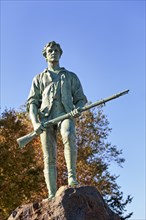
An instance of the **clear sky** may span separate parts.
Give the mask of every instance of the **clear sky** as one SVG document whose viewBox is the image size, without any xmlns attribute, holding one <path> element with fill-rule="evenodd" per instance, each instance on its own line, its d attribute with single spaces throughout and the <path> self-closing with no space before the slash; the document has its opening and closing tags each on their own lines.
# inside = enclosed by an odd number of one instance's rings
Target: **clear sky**
<svg viewBox="0 0 146 220">
<path fill-rule="evenodd" d="M 82 82 L 83 88 L 88 100 L 93 102 L 111 95 L 126 89 L 130 89 L 130 93 L 118 99 L 106 104 L 104 111 L 109 121 L 112 132 L 109 137 L 109 141 L 120 149 L 123 149 L 123 156 L 126 160 L 122 169 L 112 165 L 111 172 L 121 176 L 118 179 L 118 183 L 124 193 L 125 197 L 129 194 L 134 197 L 132 204 L 127 206 L 128 213 L 133 211 L 134 213 L 131 219 L 138 220 L 142 220 L 146 219 L 145 212 L 145 112 L 145 1 L 141 0 L 121 1 L 64 1 L 25 1 L 1 0 L 1 112 L 6 108 L 19 109 L 21 105 L 25 104 L 29 91 L 33 77 L 47 67 L 46 63 L 42 55 L 42 49 L 47 42 L 54 40 L 60 43 L 64 52 L 60 61 L 60 65 L 76 73 Z"/>
</svg>

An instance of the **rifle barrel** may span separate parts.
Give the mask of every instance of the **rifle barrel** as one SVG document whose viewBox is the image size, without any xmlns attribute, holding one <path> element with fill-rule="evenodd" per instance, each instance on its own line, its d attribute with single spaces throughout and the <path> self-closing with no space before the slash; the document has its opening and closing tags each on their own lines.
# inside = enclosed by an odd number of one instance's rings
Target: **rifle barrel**
<svg viewBox="0 0 146 220">
<path fill-rule="evenodd" d="M 109 101 L 117 98 L 128 93 L 129 91 L 130 90 L 126 90 L 122 92 L 121 92 L 106 98 L 99 101 L 93 103 L 87 106 L 85 106 L 81 109 L 81 113 L 83 111 L 85 111 L 89 109 L 97 106 L 100 105 L 104 104 Z"/>
</svg>

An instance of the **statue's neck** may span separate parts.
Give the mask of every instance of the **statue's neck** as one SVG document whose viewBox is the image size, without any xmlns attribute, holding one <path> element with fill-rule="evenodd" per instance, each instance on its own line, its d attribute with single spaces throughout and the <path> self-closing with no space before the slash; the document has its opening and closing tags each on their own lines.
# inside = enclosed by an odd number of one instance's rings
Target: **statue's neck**
<svg viewBox="0 0 146 220">
<path fill-rule="evenodd" d="M 51 62 L 49 63 L 48 64 L 48 70 L 53 71 L 59 70 L 60 68 L 59 62 L 55 63 L 56 62 Z"/>
</svg>

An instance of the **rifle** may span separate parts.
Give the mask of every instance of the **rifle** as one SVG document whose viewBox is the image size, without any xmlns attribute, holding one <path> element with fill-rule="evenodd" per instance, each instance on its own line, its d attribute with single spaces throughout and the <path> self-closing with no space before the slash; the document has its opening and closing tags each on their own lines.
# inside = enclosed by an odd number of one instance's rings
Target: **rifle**
<svg viewBox="0 0 146 220">
<path fill-rule="evenodd" d="M 129 91 L 130 90 L 125 90 L 125 91 L 115 94 L 109 97 L 93 103 L 89 105 L 85 106 L 81 108 L 78 108 L 78 112 L 80 112 L 80 113 L 84 111 L 89 110 L 89 109 L 106 103 L 107 102 L 117 98 L 128 93 Z M 17 141 L 19 145 L 20 148 L 26 147 L 24 146 L 27 144 L 35 138 L 42 133 L 42 131 L 38 132 L 34 131 L 24 136 L 17 139 Z M 68 119 L 73 117 L 71 112 L 66 114 L 65 114 L 56 118 L 50 120 L 44 123 L 43 124 L 44 127 L 47 127 L 51 125 L 57 124 L 59 122 L 65 120 L 63 119 Z"/>
</svg>

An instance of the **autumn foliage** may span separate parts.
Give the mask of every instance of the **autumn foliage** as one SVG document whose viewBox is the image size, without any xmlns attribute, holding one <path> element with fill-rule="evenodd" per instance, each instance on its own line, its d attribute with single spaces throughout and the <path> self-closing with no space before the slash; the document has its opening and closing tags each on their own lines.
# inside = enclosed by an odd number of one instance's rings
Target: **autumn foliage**
<svg viewBox="0 0 146 220">
<path fill-rule="evenodd" d="M 6 110 L 1 114 L 0 127 L 0 220 L 7 219 L 13 209 L 14 210 L 19 205 L 41 200 L 47 197 L 47 190 L 43 174 L 43 157 L 39 138 L 37 138 L 26 146 L 24 149 L 19 149 L 16 139 L 32 131 L 32 126 L 28 117 L 25 111 L 21 111 L 17 112 L 13 110 Z M 108 137 L 111 130 L 109 127 L 109 123 L 106 117 L 103 113 L 102 108 L 98 108 L 98 110 L 84 112 L 80 117 L 76 119 L 76 131 L 78 151 L 77 170 L 78 181 L 82 185 L 89 185 L 96 186 L 113 211 L 120 215 L 123 220 L 131 216 L 131 213 L 125 216 L 125 206 L 132 201 L 132 198 L 128 195 L 126 200 L 123 199 L 123 192 L 120 191 L 120 187 L 116 184 L 117 175 L 109 173 L 109 166 L 114 162 L 119 166 L 122 166 L 124 160 L 121 156 L 123 152 L 115 146 L 108 142 Z M 58 134 L 57 167 L 58 177 L 57 182 L 58 188 L 62 185 L 67 185 L 67 172 L 64 157 L 64 149 L 59 132 Z"/>
</svg>

